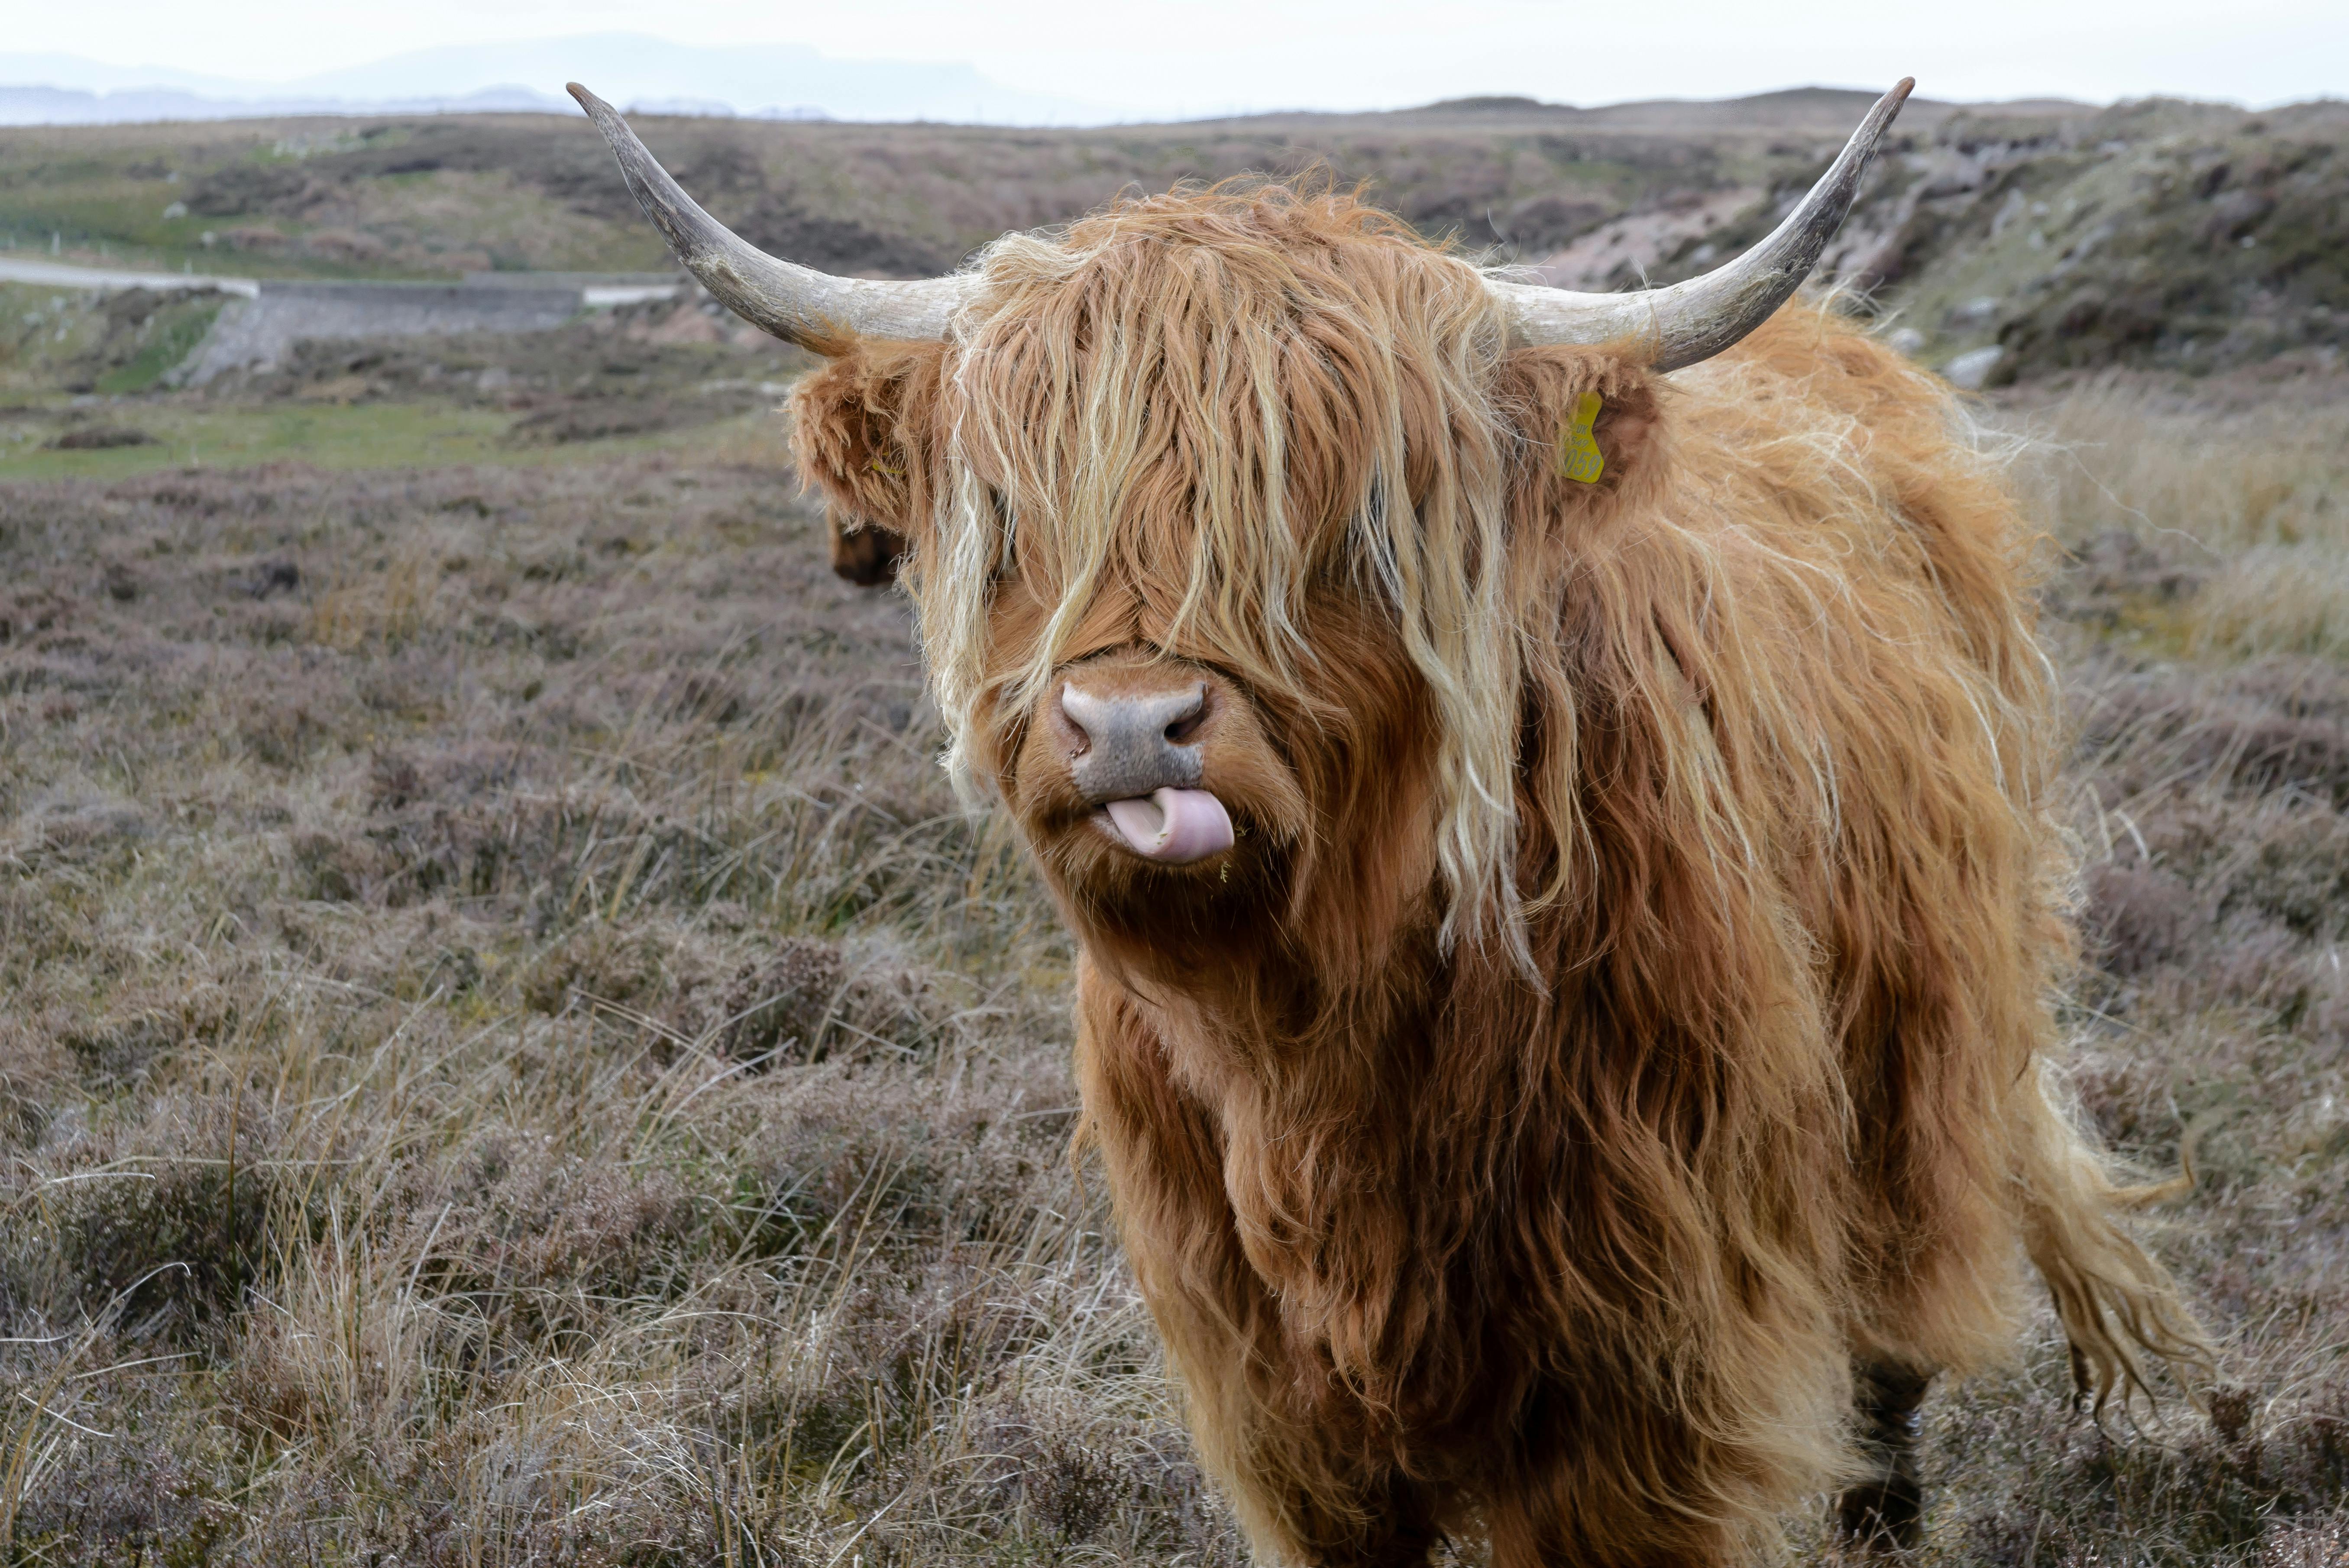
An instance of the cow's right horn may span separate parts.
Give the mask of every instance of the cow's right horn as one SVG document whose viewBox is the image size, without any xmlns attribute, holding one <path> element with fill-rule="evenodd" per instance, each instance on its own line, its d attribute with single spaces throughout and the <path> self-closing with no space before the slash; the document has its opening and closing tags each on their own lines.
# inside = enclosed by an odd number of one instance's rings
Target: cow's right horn
<svg viewBox="0 0 2349 1568">
<path fill-rule="evenodd" d="M 611 146 L 627 186 L 677 257 L 717 298 L 740 316 L 779 338 L 821 353 L 838 354 L 858 336 L 926 341 L 944 337 L 951 316 L 977 284 L 974 277 L 957 275 L 915 281 L 881 281 L 838 277 L 771 256 L 721 225 L 691 200 L 658 163 L 615 109 L 577 83 L 567 87 Z"/>
<path fill-rule="evenodd" d="M 1769 317 L 1806 280 L 1857 194 L 1861 176 L 1878 142 L 1915 84 L 1906 77 L 1876 103 L 1840 154 L 1800 203 L 1769 235 L 1734 260 L 1710 273 L 1661 289 L 1619 294 L 1588 294 L 1495 279 L 1488 284 L 1511 311 L 1514 341 L 1530 346 L 1643 341 L 1651 349 L 1652 368 L 1668 371 L 1698 363 L 1732 346 Z"/>
</svg>

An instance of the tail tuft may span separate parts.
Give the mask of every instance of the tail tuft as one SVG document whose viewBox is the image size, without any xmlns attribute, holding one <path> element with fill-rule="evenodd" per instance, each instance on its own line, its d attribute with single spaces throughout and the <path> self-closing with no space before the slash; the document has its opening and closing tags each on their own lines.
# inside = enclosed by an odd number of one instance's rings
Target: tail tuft
<svg viewBox="0 0 2349 1568">
<path fill-rule="evenodd" d="M 2069 1341 L 2076 1398 L 2100 1417 L 2116 1397 L 2124 1406 L 2157 1398 L 2147 1376 L 2148 1357 L 2162 1363 L 2189 1400 L 2200 1408 L 2219 1370 L 2215 1347 L 2182 1301 L 2170 1274 L 2121 1225 L 2119 1213 L 2184 1196 L 2193 1187 L 2192 1148 L 2199 1131 L 2189 1129 L 2179 1177 L 2158 1183 L 2126 1187 L 2113 1181 L 2104 1162 L 2049 1106 L 2033 1166 L 2024 1178 L 2024 1239 L 2030 1256 L 2047 1284 Z"/>
</svg>

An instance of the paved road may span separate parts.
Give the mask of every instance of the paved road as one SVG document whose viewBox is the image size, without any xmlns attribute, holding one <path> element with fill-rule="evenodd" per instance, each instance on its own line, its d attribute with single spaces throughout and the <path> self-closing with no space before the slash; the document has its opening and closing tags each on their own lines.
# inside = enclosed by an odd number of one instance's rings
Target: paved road
<svg viewBox="0 0 2349 1568">
<path fill-rule="evenodd" d="M 128 272 L 0 257 L 0 281 L 106 291 L 134 289 L 209 288 L 249 298 L 257 297 L 261 288 L 257 280 L 204 274 Z M 468 274 L 467 284 L 475 284 L 486 277 L 502 286 L 547 287 L 576 286 L 585 308 L 607 307 L 677 297 L 687 285 L 680 280 L 647 280 L 626 275 L 571 274 Z"/>
<path fill-rule="evenodd" d="M 0 258 L 0 281 L 50 286 L 83 288 L 108 292 L 140 288 L 159 290 L 208 288 L 249 298 L 258 297 L 259 284 L 256 280 L 187 273 L 143 273 L 88 268 L 68 264 Z"/>
<path fill-rule="evenodd" d="M 271 281 L 265 289 L 255 280 L 195 274 L 117 271 L 0 257 L 0 281 L 105 291 L 211 289 L 243 297 L 228 304 L 188 358 L 166 375 L 169 384 L 203 385 L 226 370 L 275 366 L 304 339 L 397 337 L 471 331 L 530 332 L 559 327 L 582 310 L 677 297 L 687 286 L 681 280 L 633 274 L 476 274 L 461 284 L 296 280 Z"/>
<path fill-rule="evenodd" d="M 460 284 L 334 282 L 271 282 L 250 303 L 233 302 L 225 306 L 203 341 L 174 376 L 202 386 L 226 370 L 278 365 L 304 339 L 367 339 L 469 332 L 523 333 L 560 327 L 583 308 L 583 290 L 576 285 L 548 287 L 486 287 Z"/>
</svg>

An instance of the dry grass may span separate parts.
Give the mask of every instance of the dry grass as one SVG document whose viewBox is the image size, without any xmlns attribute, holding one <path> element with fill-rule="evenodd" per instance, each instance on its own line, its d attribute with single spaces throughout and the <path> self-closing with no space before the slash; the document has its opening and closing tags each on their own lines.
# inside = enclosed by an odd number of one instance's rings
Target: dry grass
<svg viewBox="0 0 2349 1568">
<path fill-rule="evenodd" d="M 8 492 L 5 924 L 9 1222 L 0 1278 L 10 1402 L 0 1468 L 0 1535 L 24 1561 L 104 1561 L 164 1543 L 186 1561 L 864 1561 L 1229 1555 L 1172 1416 L 1143 1318 L 1063 1157 L 1072 1100 L 1060 1008 L 1069 955 L 1015 853 L 950 810 L 898 606 L 837 585 L 772 470 L 678 471 L 649 463 L 553 474 L 202 477 Z"/>
<path fill-rule="evenodd" d="M 2197 385 L 2109 377 L 2039 405 L 2021 425 L 2044 443 L 2025 465 L 2061 539 L 2094 559 L 2086 577 L 2112 576 L 2134 631 L 2168 638 L 2199 659 L 2220 662 L 2271 655 L 2341 655 L 2349 652 L 2349 509 L 2340 487 L 2349 444 L 2349 387 L 2319 378 L 2273 388 L 2223 382 Z"/>
<path fill-rule="evenodd" d="M 2204 381 L 2113 376 L 2075 386 L 2017 407 L 2018 423 L 2045 448 L 2029 464 L 2044 512 L 2057 531 L 2071 542 L 2114 527 L 2184 537 L 2214 559 L 2261 546 L 2336 545 L 2349 541 L 2349 505 L 2339 493 L 2344 451 L 2349 451 L 2349 383 L 2316 377 L 2267 384 L 2240 377 Z"/>
<path fill-rule="evenodd" d="M 787 481 L 746 437 L 740 466 L 686 469 L 656 456 L 551 469 L 217 474 L 0 489 L 0 1549 L 21 1563 L 1237 1563 L 1243 1550 L 1187 1451 L 1145 1317 L 1104 1234 L 1101 1191 L 1068 1165 L 1067 944 L 1003 831 L 954 812 L 900 605 L 835 584 Z M 2034 467 L 2071 552 L 2050 593 L 2084 733 L 2075 771 L 2099 959 L 2076 996 L 2082 1102 L 2110 1138 L 2151 1170 L 2199 1143 L 2199 1193 L 2163 1219 L 2166 1249 L 2234 1348 L 2214 1418 L 2106 1432 L 2072 1411 L 2051 1322 L 2035 1322 L 2013 1371 L 1936 1396 L 1930 1413 L 1933 1563 L 2334 1563 L 2349 1543 L 2349 672 L 2249 587 L 2277 556 L 2318 566 L 2341 545 L 2342 416 L 2323 407 L 2174 407 L 2158 392 L 2113 388 L 2029 415 L 2072 444 Z"/>
</svg>

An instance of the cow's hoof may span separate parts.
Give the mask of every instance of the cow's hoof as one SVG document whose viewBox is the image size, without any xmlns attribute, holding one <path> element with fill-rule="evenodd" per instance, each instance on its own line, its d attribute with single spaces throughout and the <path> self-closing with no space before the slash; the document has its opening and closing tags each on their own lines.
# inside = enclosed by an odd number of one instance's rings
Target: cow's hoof
<svg viewBox="0 0 2349 1568">
<path fill-rule="evenodd" d="M 1896 1366 L 1863 1363 L 1855 1368 L 1855 1403 L 1860 1450 L 1874 1471 L 1873 1479 L 1847 1490 L 1837 1501 L 1837 1522 L 1844 1539 L 1868 1551 L 1909 1551 L 1920 1543 L 1923 1498 L 1916 1452 L 1921 1424 L 1921 1406 L 1931 1375 Z"/>
<path fill-rule="evenodd" d="M 1867 1550 L 1913 1550 L 1922 1540 L 1922 1490 L 1916 1476 L 1898 1471 L 1846 1491 L 1837 1501 L 1838 1529 L 1846 1540 Z"/>
</svg>

